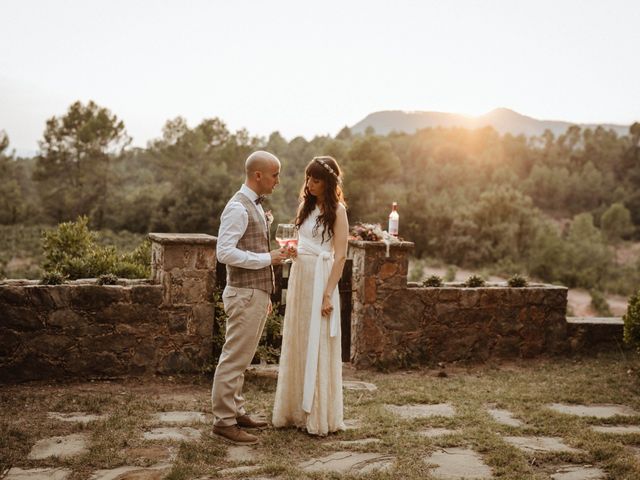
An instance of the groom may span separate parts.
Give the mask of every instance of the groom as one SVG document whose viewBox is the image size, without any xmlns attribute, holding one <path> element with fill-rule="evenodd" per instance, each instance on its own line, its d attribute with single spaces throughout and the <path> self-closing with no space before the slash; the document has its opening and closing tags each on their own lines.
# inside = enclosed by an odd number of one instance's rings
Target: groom
<svg viewBox="0 0 640 480">
<path fill-rule="evenodd" d="M 258 438 L 242 429 L 266 429 L 267 422 L 254 420 L 246 412 L 242 392 L 244 373 L 253 358 L 263 330 L 267 316 L 271 308 L 270 295 L 274 289 L 272 265 L 282 263 L 286 256 L 283 250 L 269 250 L 269 225 L 261 204 L 264 195 L 270 194 L 279 182 L 280 162 L 274 155 L 264 151 L 256 151 L 249 156 L 245 163 L 246 179 L 240 189 L 228 202 L 222 214 L 217 243 L 217 259 L 227 265 L 227 284 L 222 296 L 227 319 L 225 342 L 215 372 L 212 390 L 212 403 L 214 418 L 213 434 L 231 443 L 245 445 L 258 443 Z"/>
</svg>

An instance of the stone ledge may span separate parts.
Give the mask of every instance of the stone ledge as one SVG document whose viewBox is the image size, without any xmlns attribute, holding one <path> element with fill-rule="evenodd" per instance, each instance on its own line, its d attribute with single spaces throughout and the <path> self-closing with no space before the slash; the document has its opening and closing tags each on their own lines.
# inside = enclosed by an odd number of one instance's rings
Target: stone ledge
<svg viewBox="0 0 640 480">
<path fill-rule="evenodd" d="M 206 234 L 195 234 L 173 233 L 152 233 L 147 234 L 151 240 L 164 245 L 190 244 L 199 245 L 216 245 L 217 241 L 217 237 Z"/>
<path fill-rule="evenodd" d="M 573 324 L 584 325 L 624 325 L 623 317 L 566 317 L 567 323 Z"/>
<path fill-rule="evenodd" d="M 354 240 L 350 239 L 348 242 L 350 246 L 359 248 L 370 249 L 386 249 L 387 245 L 382 241 L 370 241 Z M 413 250 L 415 245 L 414 242 L 403 241 L 396 243 L 391 243 L 390 246 L 391 249 L 405 250 Z"/>
</svg>

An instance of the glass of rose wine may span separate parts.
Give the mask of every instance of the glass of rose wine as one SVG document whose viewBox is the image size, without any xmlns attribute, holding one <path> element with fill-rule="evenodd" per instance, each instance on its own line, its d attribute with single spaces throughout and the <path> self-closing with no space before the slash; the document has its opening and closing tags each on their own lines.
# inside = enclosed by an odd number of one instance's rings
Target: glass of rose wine
<svg viewBox="0 0 640 480">
<path fill-rule="evenodd" d="M 276 231 L 275 238 L 280 247 L 296 247 L 298 242 L 297 235 L 297 231 L 294 224 L 278 224 Z M 284 261 L 288 263 L 292 261 L 290 258 Z"/>
</svg>

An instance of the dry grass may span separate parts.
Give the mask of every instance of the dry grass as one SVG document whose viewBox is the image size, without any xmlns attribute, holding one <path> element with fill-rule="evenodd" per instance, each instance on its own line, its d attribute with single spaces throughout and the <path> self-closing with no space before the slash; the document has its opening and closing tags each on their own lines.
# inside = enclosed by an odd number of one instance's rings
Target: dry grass
<svg viewBox="0 0 640 480">
<path fill-rule="evenodd" d="M 347 376 L 377 384 L 378 392 L 346 391 L 345 396 L 345 418 L 360 420 L 362 427 L 323 439 L 310 437 L 296 429 L 270 430 L 261 433 L 261 443 L 257 449 L 262 458 L 262 468 L 256 476 L 276 476 L 280 478 L 338 478 L 334 475 L 304 475 L 295 467 L 300 462 L 335 451 L 328 441 L 373 437 L 380 438 L 382 443 L 345 447 L 354 450 L 393 454 L 397 459 L 392 472 L 366 476 L 381 479 L 401 478 L 408 480 L 429 478 L 429 471 L 420 459 L 439 447 L 468 446 L 478 451 L 500 479 L 547 479 L 554 466 L 568 462 L 594 465 L 606 470 L 612 479 L 640 479 L 640 465 L 631 447 L 640 446 L 640 435 L 615 436 L 594 433 L 588 427 L 595 424 L 640 424 L 640 416 L 602 420 L 557 414 L 545 408 L 547 403 L 621 403 L 640 411 L 640 359 L 627 353 L 627 357 L 612 353 L 593 358 L 524 361 L 506 364 L 447 367 L 448 378 L 438 378 L 435 370 L 426 369 L 389 373 L 347 371 Z M 93 470 L 128 465 L 146 466 L 170 460 L 174 464 L 167 478 L 175 480 L 212 476 L 220 469 L 237 465 L 225 460 L 227 446 L 209 435 L 209 425 L 199 425 L 204 437 L 193 444 L 143 440 L 142 431 L 153 426 L 151 414 L 158 411 L 185 410 L 210 412 L 209 381 L 204 376 L 154 379 L 58 384 L 33 384 L 3 387 L 0 396 L 0 472 L 11 466 L 27 467 L 66 466 L 74 471 L 73 479 L 88 478 Z M 90 452 L 74 459 L 29 461 L 26 454 L 39 438 L 87 431 L 91 436 Z M 581 449 L 586 453 L 527 455 L 502 441 L 503 435 L 535 435 L 560 436 L 571 446 Z M 452 403 L 457 413 L 454 418 L 435 418 L 408 421 L 389 416 L 383 404 Z M 250 376 L 247 381 L 247 397 L 254 412 L 270 414 L 275 388 L 274 378 Z M 85 426 L 60 422 L 47 417 L 48 411 L 71 412 L 79 411 L 108 414 L 107 419 Z M 519 428 L 497 425 L 485 411 L 489 403 L 509 410 L 527 425 Z M 459 430 L 458 435 L 429 439 L 415 433 L 426 427 L 447 427 Z"/>
</svg>

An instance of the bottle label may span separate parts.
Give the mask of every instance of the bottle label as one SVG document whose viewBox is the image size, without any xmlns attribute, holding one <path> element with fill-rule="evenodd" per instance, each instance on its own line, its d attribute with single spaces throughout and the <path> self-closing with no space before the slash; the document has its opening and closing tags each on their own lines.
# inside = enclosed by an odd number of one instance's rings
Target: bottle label
<svg viewBox="0 0 640 480">
<path fill-rule="evenodd" d="M 399 219 L 397 218 L 390 218 L 389 221 L 389 228 L 388 230 L 389 234 L 396 236 L 398 235 Z"/>
</svg>

